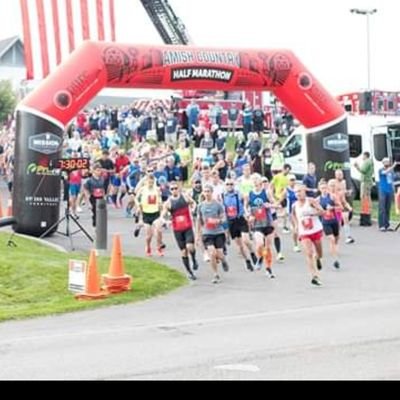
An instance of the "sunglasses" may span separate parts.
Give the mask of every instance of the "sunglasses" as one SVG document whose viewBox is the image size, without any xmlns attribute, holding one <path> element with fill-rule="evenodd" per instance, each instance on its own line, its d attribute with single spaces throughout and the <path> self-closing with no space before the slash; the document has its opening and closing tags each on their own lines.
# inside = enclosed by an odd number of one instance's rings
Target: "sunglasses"
<svg viewBox="0 0 400 400">
<path fill-rule="evenodd" d="M 226 183 L 227 186 L 233 186 L 235 184 L 231 183 Z"/>
<path fill-rule="evenodd" d="M 171 191 L 175 191 L 179 189 L 176 187 L 171 187 L 170 189 Z"/>
</svg>

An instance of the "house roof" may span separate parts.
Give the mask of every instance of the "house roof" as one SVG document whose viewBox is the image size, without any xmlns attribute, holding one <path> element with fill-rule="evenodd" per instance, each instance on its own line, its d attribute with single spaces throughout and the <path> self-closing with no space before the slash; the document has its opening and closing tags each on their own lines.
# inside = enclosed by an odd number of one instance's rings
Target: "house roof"
<svg viewBox="0 0 400 400">
<path fill-rule="evenodd" d="M 0 58 L 13 46 L 19 41 L 21 42 L 21 46 L 22 44 L 22 42 L 18 36 L 15 36 L 1 40 L 0 41 Z"/>
</svg>

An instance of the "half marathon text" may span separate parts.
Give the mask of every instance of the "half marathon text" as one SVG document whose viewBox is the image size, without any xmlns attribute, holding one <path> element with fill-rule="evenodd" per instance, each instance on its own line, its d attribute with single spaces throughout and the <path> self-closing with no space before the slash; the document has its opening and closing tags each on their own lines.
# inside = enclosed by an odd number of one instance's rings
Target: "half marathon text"
<svg viewBox="0 0 400 400">
<path fill-rule="evenodd" d="M 229 70 L 224 69 L 210 68 L 181 68 L 179 69 L 173 69 L 172 72 L 171 80 L 174 81 L 184 80 L 197 79 L 213 80 L 223 82 L 230 82 L 233 76 L 233 72 Z"/>
</svg>

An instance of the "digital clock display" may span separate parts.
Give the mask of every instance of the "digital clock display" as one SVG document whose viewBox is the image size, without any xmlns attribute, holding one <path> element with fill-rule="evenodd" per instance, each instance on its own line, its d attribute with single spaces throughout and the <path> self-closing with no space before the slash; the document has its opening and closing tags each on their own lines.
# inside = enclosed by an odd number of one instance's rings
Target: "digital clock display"
<svg viewBox="0 0 400 400">
<path fill-rule="evenodd" d="M 75 158 L 71 159 L 59 159 L 58 162 L 58 169 L 60 169 L 64 171 L 85 170 L 90 168 L 90 159 L 86 158 Z"/>
</svg>

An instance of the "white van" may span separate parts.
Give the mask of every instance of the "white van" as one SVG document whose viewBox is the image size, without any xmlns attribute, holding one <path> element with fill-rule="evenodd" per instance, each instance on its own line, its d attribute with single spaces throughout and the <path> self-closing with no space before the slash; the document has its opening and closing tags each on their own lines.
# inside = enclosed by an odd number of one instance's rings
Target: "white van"
<svg viewBox="0 0 400 400">
<path fill-rule="evenodd" d="M 363 152 L 369 151 L 375 167 L 375 181 L 379 181 L 379 170 L 382 166 L 381 162 L 383 158 L 387 157 L 400 162 L 400 117 L 368 116 L 348 116 L 348 128 L 350 151 L 351 177 L 354 185 L 358 192 L 360 185 L 360 174 L 354 166 L 356 161 L 361 162 Z M 292 166 L 292 171 L 299 180 L 307 173 L 307 167 L 309 160 L 306 143 L 306 136 L 307 132 L 304 127 L 298 127 L 286 141 L 283 146 L 282 151 L 285 157 L 285 161 Z M 396 171 L 396 182 L 400 183 L 400 170 Z M 330 166 L 332 170 L 337 169 L 334 165 Z"/>
</svg>

